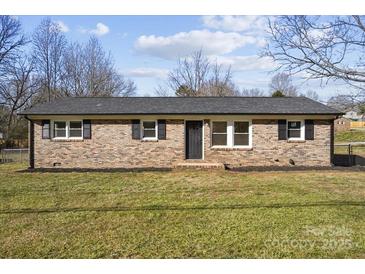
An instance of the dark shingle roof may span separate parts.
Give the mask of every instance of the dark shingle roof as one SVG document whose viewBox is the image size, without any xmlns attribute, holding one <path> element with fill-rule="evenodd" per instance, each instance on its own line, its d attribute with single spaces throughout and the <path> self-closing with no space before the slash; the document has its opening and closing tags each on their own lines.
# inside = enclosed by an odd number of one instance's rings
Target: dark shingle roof
<svg viewBox="0 0 365 274">
<path fill-rule="evenodd" d="M 304 97 L 202 97 L 69 97 L 56 100 L 52 102 L 40 104 L 22 112 L 21 115 L 85 115 L 124 114 L 332 114 L 336 115 L 341 114 L 341 112 L 320 103 Z"/>
</svg>

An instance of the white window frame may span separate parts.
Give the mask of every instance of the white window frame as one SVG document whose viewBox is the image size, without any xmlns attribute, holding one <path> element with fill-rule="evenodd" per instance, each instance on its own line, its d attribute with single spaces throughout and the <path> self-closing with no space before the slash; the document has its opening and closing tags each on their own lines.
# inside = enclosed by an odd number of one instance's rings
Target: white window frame
<svg viewBox="0 0 365 274">
<path fill-rule="evenodd" d="M 213 120 L 215 121 L 211 121 L 211 147 L 218 148 L 224 148 L 228 146 L 229 140 L 228 125 L 228 121 L 224 120 Z M 213 123 L 216 122 L 223 122 L 227 123 L 226 129 L 226 133 L 225 133 L 227 136 L 227 144 L 225 145 L 213 145 Z M 225 134 L 223 133 L 214 133 L 217 134 Z"/>
<path fill-rule="evenodd" d="M 294 119 L 290 120 L 287 120 L 286 130 L 287 140 L 298 140 L 300 141 L 305 140 L 305 124 L 304 120 L 298 119 Z M 289 126 L 289 122 L 300 122 L 300 137 L 293 137 L 289 138 L 288 131 L 290 130 L 288 124 Z"/>
<path fill-rule="evenodd" d="M 51 129 L 52 139 L 57 140 L 82 140 L 83 138 L 83 121 L 81 120 L 64 120 L 59 119 L 51 121 Z M 71 137 L 69 136 L 70 130 L 70 122 L 81 122 L 81 137 Z M 65 122 L 66 124 L 66 137 L 55 137 L 54 132 L 55 134 L 55 122 Z"/>
<path fill-rule="evenodd" d="M 252 148 L 252 120 L 244 119 L 235 119 L 233 120 L 212 120 L 210 125 L 211 131 L 210 137 L 211 141 L 211 147 L 214 148 Z M 247 145 L 234 145 L 234 122 L 248 122 L 249 124 L 249 130 L 248 134 L 249 138 L 249 144 Z M 213 123 L 216 122 L 227 122 L 227 145 L 223 146 L 224 145 L 213 145 Z"/>
<path fill-rule="evenodd" d="M 156 120 L 141 120 L 140 125 L 140 135 L 142 140 L 158 140 L 158 121 Z M 155 137 L 143 137 L 144 135 L 144 128 L 143 123 L 145 122 L 154 122 L 155 124 Z"/>
<path fill-rule="evenodd" d="M 252 146 L 252 132 L 251 121 L 235 120 L 233 121 L 232 122 L 232 145 L 233 147 L 242 148 L 251 148 Z M 234 142 L 234 138 L 235 130 L 234 123 L 237 122 L 248 122 L 248 133 L 237 133 L 240 134 L 244 135 L 248 134 L 248 141 L 249 141 L 248 145 L 235 145 Z"/>
<path fill-rule="evenodd" d="M 68 139 L 83 139 L 83 121 L 81 120 L 69 120 L 71 121 L 67 121 L 67 126 L 68 132 L 67 130 L 68 134 Z M 72 122 L 80 122 L 81 124 L 81 136 L 79 137 L 69 137 L 70 131 L 70 123 Z"/>
</svg>

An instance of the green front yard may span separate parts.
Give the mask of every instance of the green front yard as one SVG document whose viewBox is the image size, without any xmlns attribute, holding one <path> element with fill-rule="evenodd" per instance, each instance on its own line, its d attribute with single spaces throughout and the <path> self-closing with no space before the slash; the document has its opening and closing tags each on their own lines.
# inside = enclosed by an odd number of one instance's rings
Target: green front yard
<svg viewBox="0 0 365 274">
<path fill-rule="evenodd" d="M 61 173 L 33 173 L 19 172 L 24 166 L 3 163 L 0 167 L 0 258 L 7 258 L 365 258 L 365 173 L 332 171 L 238 173 L 220 170 L 201 171 L 197 170 L 177 170 L 169 172 Z"/>
</svg>

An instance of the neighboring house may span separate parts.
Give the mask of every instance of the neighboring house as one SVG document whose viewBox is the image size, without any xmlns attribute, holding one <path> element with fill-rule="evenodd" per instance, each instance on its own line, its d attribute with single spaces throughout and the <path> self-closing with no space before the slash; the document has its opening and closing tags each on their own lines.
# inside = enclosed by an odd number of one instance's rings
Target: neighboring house
<svg viewBox="0 0 365 274">
<path fill-rule="evenodd" d="M 352 111 L 348 111 L 342 116 L 345 118 L 352 119 L 350 120 L 357 121 L 361 121 L 362 119 L 362 115 L 358 114 L 355 110 L 350 110 Z"/>
<path fill-rule="evenodd" d="M 334 121 L 335 132 L 349 131 L 351 128 L 351 121 L 353 120 L 343 117 L 339 118 Z"/>
<path fill-rule="evenodd" d="M 333 153 L 334 120 L 343 113 L 305 97 L 136 97 L 120 98 L 77 97 L 60 99 L 52 102 L 38 105 L 21 113 L 30 121 L 30 166 L 37 168 L 62 167 L 67 168 L 157 168 L 189 165 L 219 165 L 228 164 L 234 166 L 286 166 L 294 164 L 300 166 L 330 166 Z"/>
</svg>

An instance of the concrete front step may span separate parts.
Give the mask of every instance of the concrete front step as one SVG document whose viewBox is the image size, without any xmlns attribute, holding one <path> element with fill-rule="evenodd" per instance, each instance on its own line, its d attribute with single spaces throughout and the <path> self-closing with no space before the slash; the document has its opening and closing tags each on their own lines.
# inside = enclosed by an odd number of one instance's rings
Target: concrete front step
<svg viewBox="0 0 365 274">
<path fill-rule="evenodd" d="M 179 168 L 189 168 L 206 169 L 224 169 L 225 167 L 223 163 L 213 163 L 195 162 L 181 162 L 183 163 L 179 163 L 174 167 Z"/>
</svg>

